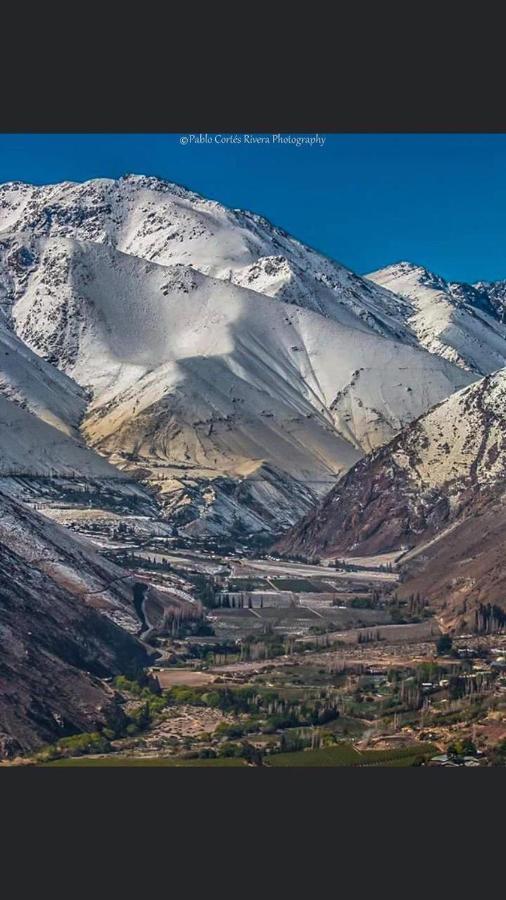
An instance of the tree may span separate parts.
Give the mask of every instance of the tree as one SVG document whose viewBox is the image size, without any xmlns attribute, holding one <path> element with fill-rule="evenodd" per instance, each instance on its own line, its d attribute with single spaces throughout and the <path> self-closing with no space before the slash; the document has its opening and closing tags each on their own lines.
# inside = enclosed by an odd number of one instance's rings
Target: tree
<svg viewBox="0 0 506 900">
<path fill-rule="evenodd" d="M 492 766 L 506 766 L 506 739 L 503 739 L 499 744 L 494 747 L 489 757 L 490 762 Z"/>
<path fill-rule="evenodd" d="M 473 741 L 469 738 L 465 738 L 460 742 L 461 746 L 461 751 L 463 755 L 468 756 L 472 756 L 476 755 L 477 750 L 475 745 Z"/>
<path fill-rule="evenodd" d="M 263 766 L 263 755 L 261 751 L 253 745 L 248 742 L 244 742 L 242 746 L 243 748 L 243 756 L 249 764 L 259 766 Z"/>
<path fill-rule="evenodd" d="M 441 636 L 438 640 L 436 644 L 436 648 L 438 655 L 448 655 L 451 651 L 453 643 L 452 638 L 446 634 Z"/>
</svg>

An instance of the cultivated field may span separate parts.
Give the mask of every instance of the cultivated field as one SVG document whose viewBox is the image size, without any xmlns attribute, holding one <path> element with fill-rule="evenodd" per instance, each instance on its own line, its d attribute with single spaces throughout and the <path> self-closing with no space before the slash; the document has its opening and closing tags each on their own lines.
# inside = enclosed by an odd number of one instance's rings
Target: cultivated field
<svg viewBox="0 0 506 900">
<path fill-rule="evenodd" d="M 336 746 L 318 750 L 276 754 L 270 757 L 268 761 L 269 766 L 280 767 L 351 767 L 374 766 L 407 767 L 424 758 L 428 758 L 438 752 L 434 745 L 421 743 L 410 747 L 384 751 L 367 750 L 359 751 L 350 744 L 343 743 Z"/>
<path fill-rule="evenodd" d="M 60 759 L 43 765 L 42 767 L 159 767 L 209 767 L 213 768 L 224 767 L 242 767 L 246 765 L 244 759 L 230 758 L 193 759 L 149 757 L 88 757 Z"/>
<path fill-rule="evenodd" d="M 206 672 L 175 668 L 171 668 L 151 671 L 157 679 L 162 689 L 166 689 L 176 685 L 182 685 L 194 687 L 203 686 L 215 681 L 216 676 Z"/>
</svg>

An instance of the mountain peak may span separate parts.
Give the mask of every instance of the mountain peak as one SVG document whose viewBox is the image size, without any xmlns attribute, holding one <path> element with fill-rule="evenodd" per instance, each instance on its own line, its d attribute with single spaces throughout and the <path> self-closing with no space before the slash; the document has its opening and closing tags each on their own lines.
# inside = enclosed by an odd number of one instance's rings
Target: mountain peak
<svg viewBox="0 0 506 900">
<path fill-rule="evenodd" d="M 463 283 L 451 283 L 420 265 L 404 260 L 372 273 L 368 276 L 371 281 L 402 297 L 411 307 L 411 312 L 407 317 L 407 323 L 413 330 L 421 344 L 431 352 L 435 352 L 452 361 L 463 368 L 483 375 L 506 365 L 505 291 L 495 287 L 481 288 Z"/>
<path fill-rule="evenodd" d="M 117 179 L 112 180 L 113 183 L 122 184 L 127 184 L 139 189 L 145 189 L 165 193 L 169 193 L 181 197 L 186 197 L 190 199 L 204 199 L 201 195 L 187 187 L 159 176 L 139 174 L 135 173 L 126 173 Z"/>
<path fill-rule="evenodd" d="M 394 278 L 409 277 L 422 283 L 427 284 L 439 288 L 443 288 L 447 283 L 443 277 L 433 272 L 423 265 L 411 261 L 401 260 L 373 272 L 366 276 L 374 280 L 379 280 L 379 276 Z"/>
</svg>

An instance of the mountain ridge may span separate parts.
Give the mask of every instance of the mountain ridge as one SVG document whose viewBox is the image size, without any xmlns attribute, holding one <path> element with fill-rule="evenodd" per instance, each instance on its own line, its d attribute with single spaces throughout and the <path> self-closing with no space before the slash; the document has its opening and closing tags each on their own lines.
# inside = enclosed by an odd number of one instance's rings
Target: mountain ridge
<svg viewBox="0 0 506 900">
<path fill-rule="evenodd" d="M 421 345 L 430 351 L 452 361 L 463 368 L 479 375 L 485 375 L 506 365 L 506 282 L 488 283 L 480 282 L 475 285 L 448 281 L 424 267 L 404 260 L 371 273 L 368 277 L 371 281 L 397 293 L 411 305 L 411 311 L 407 317 L 407 323 L 416 335 Z"/>
</svg>

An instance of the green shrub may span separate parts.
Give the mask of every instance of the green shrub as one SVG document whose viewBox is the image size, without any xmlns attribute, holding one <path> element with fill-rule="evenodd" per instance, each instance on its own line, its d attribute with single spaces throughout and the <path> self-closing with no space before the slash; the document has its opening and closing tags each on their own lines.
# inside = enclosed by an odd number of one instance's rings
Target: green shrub
<svg viewBox="0 0 506 900">
<path fill-rule="evenodd" d="M 242 756 L 242 747 L 238 744 L 231 742 L 224 742 L 219 748 L 219 757 L 238 757 Z"/>
<path fill-rule="evenodd" d="M 40 761 L 48 761 L 62 757 L 71 756 L 79 756 L 88 754 L 103 753 L 108 753 L 112 749 L 107 736 L 102 733 L 96 732 L 90 733 L 82 733 L 62 738 L 53 744 L 42 748 L 36 755 L 36 759 Z"/>
</svg>

